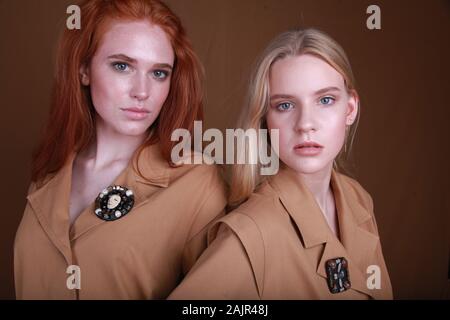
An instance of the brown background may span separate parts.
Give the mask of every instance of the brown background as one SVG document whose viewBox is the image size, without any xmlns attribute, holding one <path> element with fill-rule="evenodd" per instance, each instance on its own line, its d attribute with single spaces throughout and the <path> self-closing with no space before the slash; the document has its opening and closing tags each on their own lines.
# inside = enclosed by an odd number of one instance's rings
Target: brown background
<svg viewBox="0 0 450 320">
<path fill-rule="evenodd" d="M 272 37 L 282 31 L 295 27 L 317 27 L 329 33 L 344 47 L 353 66 L 362 101 L 361 118 L 354 149 L 354 158 L 357 164 L 355 176 L 373 197 L 382 243 L 396 298 L 449 298 L 449 251 L 450 204 L 448 130 L 449 109 L 450 3 L 442 0 L 416 2 L 400 1 L 210 0 L 167 0 L 168 4 L 179 14 L 206 69 L 207 83 L 206 127 L 233 128 L 247 86 L 248 74 L 254 59 Z M 0 223 L 0 298 L 14 298 L 12 254 L 14 235 L 23 212 L 29 179 L 30 155 L 37 142 L 48 111 L 56 39 L 65 22 L 67 6 L 76 0 L 0 0 L 0 78 L 2 155 L 1 160 L 1 177 L 2 212 Z M 366 28 L 366 9 L 371 3 L 381 6 L 381 30 L 371 31 Z"/>
</svg>

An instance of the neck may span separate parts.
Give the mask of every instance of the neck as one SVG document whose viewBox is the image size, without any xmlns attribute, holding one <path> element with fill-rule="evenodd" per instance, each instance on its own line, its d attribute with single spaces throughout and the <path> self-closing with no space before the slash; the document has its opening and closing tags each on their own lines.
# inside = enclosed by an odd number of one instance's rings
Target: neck
<svg viewBox="0 0 450 320">
<path fill-rule="evenodd" d="M 314 173 L 308 174 L 298 173 L 299 177 L 302 181 L 308 188 L 313 195 L 316 201 L 321 209 L 325 214 L 326 203 L 330 196 L 332 196 L 330 184 L 331 178 L 331 174 L 332 166 L 328 166 L 322 170 Z"/>
<path fill-rule="evenodd" d="M 102 120 L 98 118 L 96 124 L 96 139 L 83 151 L 81 156 L 91 163 L 91 168 L 95 170 L 104 168 L 115 162 L 121 162 L 128 163 L 136 150 L 144 141 L 146 137 L 146 133 L 138 136 L 126 135 L 119 133 L 112 128 L 105 125 Z"/>
</svg>

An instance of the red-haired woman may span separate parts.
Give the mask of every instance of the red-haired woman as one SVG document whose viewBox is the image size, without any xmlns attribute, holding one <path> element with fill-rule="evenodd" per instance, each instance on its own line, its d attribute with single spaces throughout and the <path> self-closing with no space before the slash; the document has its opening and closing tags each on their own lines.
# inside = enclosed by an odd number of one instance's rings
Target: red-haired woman
<svg viewBox="0 0 450 320">
<path fill-rule="evenodd" d="M 177 16 L 165 5 L 157 0 L 87 0 L 80 5 L 82 25 L 80 30 L 65 30 L 58 50 L 53 102 L 44 138 L 33 159 L 32 181 L 24 214 L 16 236 L 14 256 L 16 293 L 17 298 L 32 299 L 161 299 L 167 296 L 190 268 L 206 246 L 205 231 L 210 222 L 222 213 L 226 203 L 225 188 L 216 166 L 200 165 L 177 165 L 171 161 L 172 133 L 177 127 L 192 131 L 194 120 L 202 120 L 201 68 Z"/>
</svg>

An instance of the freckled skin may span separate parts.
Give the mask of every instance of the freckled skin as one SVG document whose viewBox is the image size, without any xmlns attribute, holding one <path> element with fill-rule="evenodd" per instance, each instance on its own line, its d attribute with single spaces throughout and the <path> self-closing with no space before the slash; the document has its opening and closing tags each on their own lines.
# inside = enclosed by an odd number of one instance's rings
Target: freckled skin
<svg viewBox="0 0 450 320">
<path fill-rule="evenodd" d="M 170 91 L 171 68 L 174 64 L 175 56 L 169 38 L 161 28 L 145 20 L 136 21 L 113 21 L 107 28 L 89 65 L 81 67 L 80 72 L 82 84 L 89 87 L 93 104 L 96 111 L 96 140 L 90 148 L 83 154 L 78 154 L 73 165 L 70 212 L 70 222 L 73 223 L 78 216 L 97 196 L 100 190 L 111 184 L 114 179 L 124 170 L 134 149 L 138 145 L 146 138 L 148 129 L 157 118 Z M 123 108 L 144 108 L 149 111 L 146 116 L 138 120 L 129 117 Z M 122 159 L 109 159 L 108 153 L 122 155 Z M 123 59 L 124 56 L 133 60 Z M 97 165 L 104 161 L 104 165 Z"/>
<path fill-rule="evenodd" d="M 119 21 L 113 23 L 103 37 L 87 71 L 87 76 L 83 78 L 83 84 L 90 86 L 93 104 L 98 115 L 96 120 L 103 123 L 108 128 L 125 135 L 142 135 L 156 119 L 168 95 L 170 89 L 170 70 L 158 68 L 154 64 L 167 64 L 173 67 L 174 61 L 174 53 L 169 38 L 161 28 L 146 21 Z M 150 111 L 149 116 L 142 120 L 132 120 L 127 117 L 122 109 L 131 107 L 144 107 Z M 122 59 L 110 59 L 108 56 L 122 54 L 137 60 L 132 64 Z M 159 70 L 169 71 L 168 75 L 164 77 Z"/>
</svg>

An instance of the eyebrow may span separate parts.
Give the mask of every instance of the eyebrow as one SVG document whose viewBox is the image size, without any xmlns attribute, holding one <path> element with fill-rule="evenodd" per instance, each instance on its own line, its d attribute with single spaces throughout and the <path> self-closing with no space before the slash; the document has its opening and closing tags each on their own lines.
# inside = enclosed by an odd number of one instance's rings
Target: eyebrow
<svg viewBox="0 0 450 320">
<path fill-rule="evenodd" d="M 275 94 L 277 95 L 270 96 L 270 101 L 280 99 L 295 99 L 295 97 L 291 95 L 281 94 Z"/>
<path fill-rule="evenodd" d="M 337 87 L 333 86 L 329 86 L 319 90 L 314 93 L 315 95 L 319 95 L 327 92 L 334 91 L 339 91 L 341 90 Z"/>
<path fill-rule="evenodd" d="M 126 62 L 133 63 L 137 63 L 137 60 L 128 56 L 124 54 L 115 54 L 107 57 L 109 58 L 107 59 L 117 59 L 122 60 Z M 155 62 L 154 67 L 161 68 L 173 69 L 172 65 L 171 65 L 167 63 L 156 63 Z"/>
<path fill-rule="evenodd" d="M 330 87 L 326 87 L 316 91 L 315 93 L 314 91 L 314 95 L 320 95 L 327 92 L 334 91 L 340 91 L 339 87 L 331 86 Z M 277 94 L 270 96 L 270 101 L 280 99 L 295 99 L 295 96 L 290 95 L 286 94 Z"/>
</svg>

